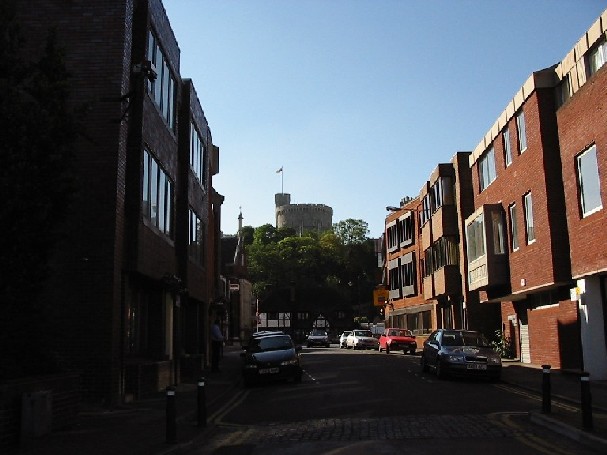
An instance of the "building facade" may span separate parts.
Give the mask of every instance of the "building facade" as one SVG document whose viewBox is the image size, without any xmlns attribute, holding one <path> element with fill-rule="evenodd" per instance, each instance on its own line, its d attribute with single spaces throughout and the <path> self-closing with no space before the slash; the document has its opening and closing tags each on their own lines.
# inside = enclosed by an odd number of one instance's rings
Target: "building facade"
<svg viewBox="0 0 607 455">
<path fill-rule="evenodd" d="M 557 120 L 565 198 L 566 216 L 570 247 L 571 274 L 574 281 L 571 294 L 572 304 L 577 307 L 581 340 L 582 359 L 580 367 L 589 372 L 592 378 L 607 379 L 607 290 L 606 286 L 607 266 L 607 232 L 604 227 L 607 220 L 607 214 L 604 209 L 607 198 L 607 130 L 606 126 L 607 94 L 607 72 L 603 67 L 607 59 L 607 12 L 604 12 L 581 38 L 555 69 L 557 77 Z"/>
<path fill-rule="evenodd" d="M 458 153 L 449 165 L 439 165 L 422 188 L 418 199 L 402 206 L 386 218 L 387 257 L 385 278 L 390 287 L 390 301 L 386 314 L 396 316 L 396 308 L 428 302 L 434 327 L 461 327 L 481 330 L 491 336 L 491 326 L 498 330 L 510 353 L 526 363 L 550 364 L 553 368 L 587 370 L 593 379 L 607 379 L 607 295 L 605 283 L 607 256 L 603 241 L 606 216 L 603 209 L 607 179 L 605 97 L 607 89 L 607 11 L 586 32 L 562 61 L 548 68 L 533 72 L 471 153 Z M 415 254 L 420 255 L 417 264 L 423 279 L 416 282 L 421 288 L 407 286 L 408 263 Z M 418 212 L 420 226 L 417 239 L 422 249 L 414 248 L 408 232 L 408 212 Z M 396 319 L 399 326 L 413 328 L 406 318 Z M 495 325 L 493 311 L 496 307 L 500 313 Z M 453 197 L 444 188 L 453 188 Z"/>
<path fill-rule="evenodd" d="M 212 176 L 218 172 L 218 148 L 213 144 L 211 132 L 192 82 L 180 76 L 180 49 L 160 0 L 74 3 L 37 1 L 18 3 L 18 17 L 28 37 L 28 54 L 37 55 L 44 41 L 50 27 L 55 27 L 59 44 L 65 50 L 65 62 L 71 76 L 72 103 L 89 106 L 83 122 L 87 134 L 78 142 L 73 167 L 80 183 L 68 213 L 62 238 L 50 258 L 51 276 L 41 298 L 52 302 L 51 349 L 82 373 L 82 394 L 86 400 L 115 403 L 139 398 L 179 382 L 182 375 L 196 374 L 206 363 L 209 305 L 218 297 L 217 240 L 222 198 L 212 188 Z"/>
</svg>

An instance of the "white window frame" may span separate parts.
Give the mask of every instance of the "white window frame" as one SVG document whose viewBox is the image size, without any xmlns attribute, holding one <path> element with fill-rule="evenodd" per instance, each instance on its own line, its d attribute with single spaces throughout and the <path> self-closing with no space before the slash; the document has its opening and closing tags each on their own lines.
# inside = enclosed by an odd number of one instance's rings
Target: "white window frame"
<svg viewBox="0 0 607 455">
<path fill-rule="evenodd" d="M 527 140 L 526 131 L 525 118 L 524 111 L 521 110 L 516 116 L 517 132 L 517 140 L 519 152 L 521 155 L 527 148 Z"/>
<path fill-rule="evenodd" d="M 495 156 L 494 149 L 492 146 L 486 150 L 479 160 L 478 168 L 479 184 L 480 192 L 484 191 L 497 177 L 495 162 Z"/>
<path fill-rule="evenodd" d="M 580 209 L 582 217 L 586 217 L 602 209 L 601 190 L 600 179 L 598 171 L 598 164 L 596 150 L 596 144 L 594 144 L 577 156 L 576 159 L 578 178 L 578 188 Z M 596 182 L 596 186 L 592 186 L 592 181 Z M 592 206 L 590 207 L 591 200 L 594 200 Z M 598 195 L 598 202 L 596 200 Z"/>
<path fill-rule="evenodd" d="M 511 240 L 510 245 L 513 252 L 517 251 L 519 248 L 518 234 L 517 219 L 517 208 L 515 202 L 509 206 L 510 226 L 510 232 Z"/>
<path fill-rule="evenodd" d="M 533 203 L 532 194 L 533 193 L 529 192 L 524 195 L 525 228 L 525 232 L 527 244 L 535 243 L 536 238 L 534 226 L 533 207 Z"/>
<path fill-rule="evenodd" d="M 509 129 L 510 128 L 506 127 L 503 132 L 502 137 L 503 135 L 504 157 L 506 167 L 509 167 L 512 163 L 512 154 Z"/>
</svg>

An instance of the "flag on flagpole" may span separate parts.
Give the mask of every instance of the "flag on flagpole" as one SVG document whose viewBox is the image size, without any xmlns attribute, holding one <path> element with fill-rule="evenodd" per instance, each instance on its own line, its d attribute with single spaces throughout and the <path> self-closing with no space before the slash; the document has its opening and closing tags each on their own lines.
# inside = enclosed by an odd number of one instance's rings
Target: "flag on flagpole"
<svg viewBox="0 0 607 455">
<path fill-rule="evenodd" d="M 281 173 L 283 172 L 283 168 L 282 166 L 275 172 L 277 173 Z"/>
</svg>

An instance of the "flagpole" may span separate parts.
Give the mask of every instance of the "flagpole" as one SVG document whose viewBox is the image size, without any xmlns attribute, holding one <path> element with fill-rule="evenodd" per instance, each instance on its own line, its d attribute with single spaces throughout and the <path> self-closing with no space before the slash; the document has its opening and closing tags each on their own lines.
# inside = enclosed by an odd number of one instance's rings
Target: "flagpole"
<svg viewBox="0 0 607 455">
<path fill-rule="evenodd" d="M 283 171 L 284 166 L 282 166 L 275 172 L 281 174 L 281 194 L 284 194 L 284 169 Z"/>
</svg>

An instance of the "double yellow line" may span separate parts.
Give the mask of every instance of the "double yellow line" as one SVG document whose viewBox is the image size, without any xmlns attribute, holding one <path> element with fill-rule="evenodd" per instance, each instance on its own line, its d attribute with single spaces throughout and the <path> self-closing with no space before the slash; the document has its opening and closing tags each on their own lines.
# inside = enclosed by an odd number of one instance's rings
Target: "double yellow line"
<svg viewBox="0 0 607 455">
<path fill-rule="evenodd" d="M 520 416 L 527 416 L 528 412 L 505 412 L 503 413 L 495 413 L 489 414 L 489 418 L 494 424 L 514 430 L 514 438 L 521 443 L 538 451 L 539 452 L 549 455 L 577 455 L 577 452 L 568 450 L 553 444 L 535 435 L 526 429 L 527 428 L 513 421 L 513 417 Z"/>
</svg>

